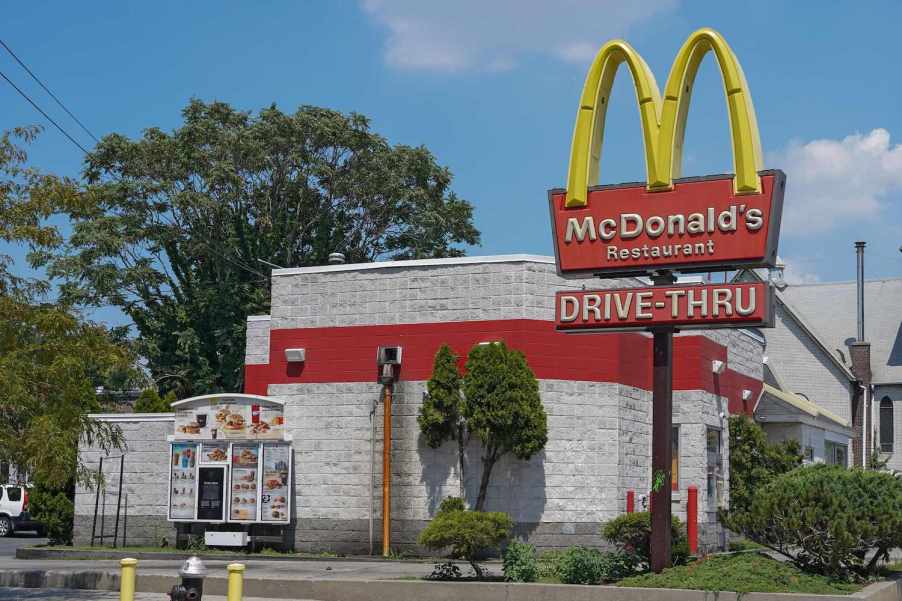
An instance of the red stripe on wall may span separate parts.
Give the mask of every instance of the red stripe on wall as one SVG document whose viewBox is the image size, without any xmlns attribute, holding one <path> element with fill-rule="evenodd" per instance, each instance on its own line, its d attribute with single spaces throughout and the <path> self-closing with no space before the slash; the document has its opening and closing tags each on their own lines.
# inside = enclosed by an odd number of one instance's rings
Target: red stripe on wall
<svg viewBox="0 0 902 601">
<path fill-rule="evenodd" d="M 620 383 L 651 390 L 651 338 L 637 333 L 566 334 L 555 331 L 552 321 L 515 319 L 508 320 L 287 329 L 271 331 L 269 365 L 245 365 L 245 393 L 266 395 L 270 384 L 350 382 L 377 382 L 376 352 L 379 346 L 403 346 L 403 360 L 399 375 L 401 380 L 427 380 L 431 375 L 434 356 L 441 344 L 448 344 L 459 357 L 462 367 L 469 349 L 480 342 L 501 340 L 524 353 L 537 378 Z M 704 390 L 725 396 L 730 399 L 730 411 L 751 413 L 753 401 L 743 410 L 741 402 L 741 390 L 746 387 L 754 391 L 753 399 L 762 386 L 760 382 L 728 369 L 718 376 L 711 373 L 711 360 L 726 360 L 726 348 L 702 336 L 677 336 L 674 341 L 674 390 Z M 287 364 L 284 353 L 285 348 L 305 348 L 306 362 Z"/>
</svg>

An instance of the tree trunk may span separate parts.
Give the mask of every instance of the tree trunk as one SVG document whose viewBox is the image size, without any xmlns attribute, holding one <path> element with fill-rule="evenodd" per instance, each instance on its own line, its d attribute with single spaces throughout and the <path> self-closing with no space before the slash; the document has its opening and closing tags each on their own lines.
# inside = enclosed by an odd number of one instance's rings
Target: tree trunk
<svg viewBox="0 0 902 601">
<path fill-rule="evenodd" d="M 491 450 L 482 458 L 483 468 L 478 496 L 475 508 L 476 511 L 483 511 L 485 504 L 488 485 L 490 480 L 491 472 L 498 458 L 496 450 Z"/>
<path fill-rule="evenodd" d="M 461 421 L 458 425 L 457 441 L 458 445 L 459 477 L 459 495 L 466 505 L 465 467 L 465 449 L 467 442 L 464 436 L 465 427 Z"/>
</svg>

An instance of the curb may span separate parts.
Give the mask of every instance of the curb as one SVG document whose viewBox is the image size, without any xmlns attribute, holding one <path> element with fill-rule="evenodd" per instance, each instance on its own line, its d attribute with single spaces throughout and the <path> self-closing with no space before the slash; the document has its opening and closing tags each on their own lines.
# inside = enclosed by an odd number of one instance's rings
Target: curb
<svg viewBox="0 0 902 601">
<path fill-rule="evenodd" d="M 416 558 L 388 559 L 379 557 L 363 556 L 325 557 L 309 555 L 288 556 L 235 553 L 208 553 L 201 551 L 142 552 L 110 550 L 83 550 L 45 549 L 38 547 L 19 547 L 15 553 L 15 559 L 80 560 L 116 560 L 128 557 L 143 560 L 183 560 L 195 555 L 206 560 L 235 561 L 299 561 L 354 562 L 430 564 L 447 562 L 446 558 Z M 490 565 L 501 565 L 500 560 L 487 560 L 479 563 Z"/>
<path fill-rule="evenodd" d="M 244 578 L 244 596 L 276 599 L 303 598 L 325 601 L 420 601 L 426 600 L 485 601 L 507 601 L 515 597 L 519 601 L 711 601 L 712 591 L 676 589 L 626 588 L 607 586 L 492 583 L 470 583 L 381 580 L 297 580 Z M 61 588 L 118 591 L 120 577 L 115 572 L 101 571 L 0 570 L 0 586 L 31 588 Z M 815 595 L 784 593 L 745 593 L 721 592 L 712 594 L 717 601 L 902 601 L 902 579 L 875 583 L 852 595 Z M 179 579 L 174 575 L 147 573 L 143 575 L 139 569 L 136 589 L 141 592 L 166 594 Z M 227 577 L 212 576 L 205 579 L 204 590 L 212 595 L 225 595 L 227 587 Z"/>
</svg>

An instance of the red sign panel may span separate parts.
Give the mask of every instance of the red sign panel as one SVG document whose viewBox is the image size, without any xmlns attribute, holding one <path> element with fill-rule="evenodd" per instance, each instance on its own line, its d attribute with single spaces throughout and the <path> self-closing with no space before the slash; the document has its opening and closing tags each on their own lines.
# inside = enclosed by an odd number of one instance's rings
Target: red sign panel
<svg viewBox="0 0 902 601">
<path fill-rule="evenodd" d="M 558 271 L 564 277 L 635 275 L 663 269 L 685 272 L 700 272 L 741 267 L 772 267 L 775 262 L 781 217 L 785 175 L 780 171 L 761 171 L 762 193 L 735 195 L 732 176 L 675 179 L 673 191 L 649 192 L 642 183 L 589 188 L 586 207 L 565 208 L 565 190 L 552 190 L 549 194 L 550 208 Z"/>
<path fill-rule="evenodd" d="M 676 285 L 641 288 L 586 291 L 561 291 L 556 294 L 556 328 L 563 331 L 630 329 L 646 327 L 678 327 L 684 329 L 697 328 L 759 326 L 771 327 L 773 315 L 773 289 L 765 282 L 710 285 Z"/>
</svg>

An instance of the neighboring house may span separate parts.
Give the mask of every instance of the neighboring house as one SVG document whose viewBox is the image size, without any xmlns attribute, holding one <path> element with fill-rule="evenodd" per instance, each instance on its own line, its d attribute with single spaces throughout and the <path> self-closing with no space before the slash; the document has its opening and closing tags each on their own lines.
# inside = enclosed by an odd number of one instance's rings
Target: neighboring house
<svg viewBox="0 0 902 601">
<path fill-rule="evenodd" d="M 761 331 L 766 340 L 765 389 L 755 415 L 773 439 L 784 439 L 789 428 L 775 425 L 777 419 L 797 415 L 796 426 L 820 424 L 825 434 L 822 448 L 818 438 L 799 439 L 813 459 L 835 462 L 847 454 L 850 465 L 864 465 L 875 449 L 890 469 L 902 471 L 902 278 L 868 281 L 864 283 L 864 341 L 857 341 L 857 286 L 855 281 L 796 285 L 779 284 L 776 291 L 775 328 Z M 851 449 L 841 449 L 843 431 L 851 434 Z M 760 278 L 760 274 L 745 272 L 739 278 Z M 812 403 L 820 415 L 811 415 Z"/>
</svg>

